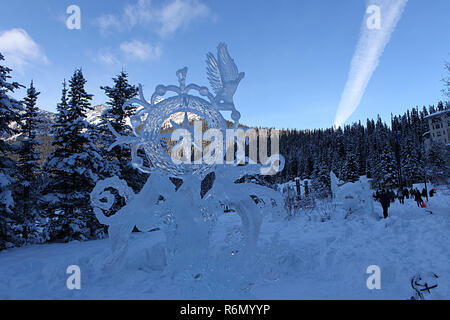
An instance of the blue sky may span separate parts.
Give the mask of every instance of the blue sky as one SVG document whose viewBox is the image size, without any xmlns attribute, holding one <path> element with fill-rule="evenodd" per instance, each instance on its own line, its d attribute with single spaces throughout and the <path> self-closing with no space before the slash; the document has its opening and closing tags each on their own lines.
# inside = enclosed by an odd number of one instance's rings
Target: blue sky
<svg viewBox="0 0 450 320">
<path fill-rule="evenodd" d="M 2 18 L 0 22 L 0 47 L 7 59 L 7 65 L 13 68 L 14 79 L 27 86 L 32 78 L 41 93 L 38 106 L 54 112 L 60 99 L 61 83 L 65 77 L 69 79 L 75 68 L 82 67 L 87 81 L 87 91 L 94 95 L 93 104 L 104 103 L 106 98 L 99 86 L 112 84 L 111 78 L 125 68 L 133 84 L 142 83 L 147 97 L 151 96 L 156 85 L 176 83 L 175 71 L 187 65 L 189 69 L 187 81 L 206 85 L 205 56 L 208 51 L 215 53 L 217 44 L 224 40 L 240 71 L 247 73 L 235 96 L 235 105 L 242 115 L 241 122 L 249 125 L 306 129 L 331 127 L 348 77 L 351 62 L 358 42 L 368 3 L 363 0 L 286 0 L 272 1 L 250 0 L 146 0 L 110 1 L 15 0 L 2 5 Z M 376 118 L 378 113 L 388 122 L 391 113 L 398 114 L 411 107 L 435 104 L 443 98 L 441 92 L 445 61 L 450 60 L 450 0 L 409 0 L 361 100 L 359 106 L 346 122 Z M 77 4 L 81 10 L 81 30 L 69 30 L 66 26 L 66 7 Z M 22 96 L 26 90 L 21 90 L 17 96 Z"/>
</svg>

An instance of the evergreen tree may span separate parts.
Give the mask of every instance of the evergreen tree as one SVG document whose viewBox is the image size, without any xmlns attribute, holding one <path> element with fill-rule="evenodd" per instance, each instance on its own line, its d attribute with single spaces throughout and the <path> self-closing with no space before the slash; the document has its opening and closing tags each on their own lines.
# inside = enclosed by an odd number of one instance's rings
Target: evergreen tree
<svg viewBox="0 0 450 320">
<path fill-rule="evenodd" d="M 93 97 L 86 92 L 84 87 L 86 82 L 81 69 L 77 69 L 69 82 L 69 91 L 64 83 L 61 102 L 58 107 L 58 117 L 53 132 L 54 138 L 53 142 L 54 150 L 47 160 L 45 166 L 49 179 L 45 192 L 45 204 L 47 213 L 52 221 L 50 236 L 52 240 L 61 240 L 68 241 L 74 239 L 85 240 L 104 236 L 104 228 L 98 222 L 90 205 L 90 199 L 89 195 L 98 180 L 102 178 L 104 173 L 103 160 L 96 145 L 92 142 L 92 129 L 86 120 L 85 112 L 90 109 L 90 101 Z"/>
<path fill-rule="evenodd" d="M 423 165 L 420 160 L 420 144 L 414 138 L 416 137 L 408 135 L 403 138 L 404 142 L 401 149 L 401 155 L 402 175 L 404 182 L 408 185 L 412 185 L 413 183 L 417 183 L 423 181 Z"/>
<path fill-rule="evenodd" d="M 16 169 L 16 163 L 9 156 L 10 153 L 14 152 L 18 149 L 2 138 L 0 141 L 0 250 L 13 245 L 16 240 L 14 235 L 12 223 L 14 225 L 13 217 L 14 201 L 12 195 L 12 189 L 15 181 Z M 23 86 L 16 82 L 9 82 L 11 69 L 1 64 L 4 58 L 0 52 L 0 137 L 7 136 L 18 132 L 10 126 L 12 122 L 19 123 L 19 113 L 22 109 L 21 103 L 8 95 Z"/>
<path fill-rule="evenodd" d="M 337 173 L 340 177 L 340 170 L 345 160 L 345 154 L 346 156 L 345 150 L 344 133 L 343 133 L 341 128 L 338 128 L 334 133 L 335 138 L 334 140 L 333 147 L 334 147 L 332 152 L 333 154 L 333 160 L 331 164 L 331 170 Z"/>
<path fill-rule="evenodd" d="M 114 136 L 106 124 L 110 124 L 116 132 L 122 135 L 128 135 L 132 134 L 131 128 L 127 124 L 127 120 L 136 112 L 136 107 L 132 105 L 122 108 L 126 101 L 136 96 L 138 92 L 138 88 L 128 83 L 128 75 L 123 71 L 114 78 L 113 77 L 114 87 L 105 86 L 101 88 L 109 99 L 107 103 L 108 108 L 102 113 L 102 121 L 100 125 L 100 130 L 102 138 L 102 145 L 103 157 L 109 161 L 110 166 L 109 171 L 127 182 L 136 192 L 140 190 L 145 182 L 147 176 L 131 166 L 131 151 L 129 145 L 120 145 L 116 146 L 110 151 L 108 151 L 109 146 L 115 141 Z"/>
<path fill-rule="evenodd" d="M 442 183 L 447 183 L 450 175 L 450 170 L 446 163 L 445 159 L 448 159 L 449 155 L 448 148 L 444 145 L 433 140 L 426 155 L 426 172 L 427 178 L 432 182 L 437 184 Z"/>
<path fill-rule="evenodd" d="M 114 83 L 114 87 L 105 86 L 101 88 L 110 100 L 106 104 L 110 107 L 103 113 L 102 117 L 104 120 L 109 122 L 118 133 L 126 133 L 131 131 L 126 124 L 126 119 L 132 116 L 136 111 L 136 107 L 131 105 L 127 106 L 123 108 L 124 103 L 138 94 L 138 87 L 128 84 L 128 76 L 126 72 L 122 70 L 116 77 L 112 79 Z"/>
<path fill-rule="evenodd" d="M 374 169 L 376 164 L 377 150 L 377 144 L 375 138 L 375 124 L 373 120 L 368 119 L 366 125 L 367 127 L 366 131 L 367 131 L 365 142 L 367 150 L 366 159 L 366 175 L 368 178 L 372 178 L 374 173 Z"/>
<path fill-rule="evenodd" d="M 330 172 L 326 165 L 323 161 L 318 161 L 313 171 L 311 184 L 313 193 L 316 198 L 324 198 L 328 197 L 331 193 L 331 189 Z"/>
<path fill-rule="evenodd" d="M 359 180 L 359 167 L 357 161 L 355 152 L 352 150 L 347 153 L 346 159 L 342 168 L 341 167 L 340 176 L 342 181 L 347 182 L 355 182 Z"/>
<path fill-rule="evenodd" d="M 38 218 L 36 211 L 36 202 L 39 197 L 39 190 L 38 179 L 40 168 L 38 161 L 41 155 L 36 151 L 36 146 L 41 144 L 36 138 L 37 112 L 36 102 L 40 92 L 37 92 L 32 81 L 30 86 L 27 90 L 27 95 L 24 99 L 24 105 L 25 109 L 21 116 L 21 128 L 22 138 L 18 152 L 19 159 L 18 162 L 18 182 L 15 191 L 16 212 L 15 216 L 22 227 L 23 242 L 40 242 L 40 237 L 36 229 L 36 221 Z"/>
<path fill-rule="evenodd" d="M 374 172 L 373 177 L 375 182 L 378 186 L 383 187 L 391 188 L 398 185 L 398 178 L 396 162 L 392 151 L 388 145 L 385 145 L 382 150 L 383 150 L 381 154 L 378 159 Z"/>
</svg>

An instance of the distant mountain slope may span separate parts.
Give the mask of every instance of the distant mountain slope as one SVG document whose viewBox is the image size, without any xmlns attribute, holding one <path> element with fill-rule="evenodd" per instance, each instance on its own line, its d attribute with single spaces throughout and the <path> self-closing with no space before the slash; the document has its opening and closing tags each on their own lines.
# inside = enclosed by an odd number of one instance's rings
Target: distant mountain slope
<svg viewBox="0 0 450 320">
<path fill-rule="evenodd" d="M 52 138 L 50 131 L 52 126 L 55 122 L 57 117 L 56 113 L 40 109 L 39 108 L 38 112 L 37 139 L 42 142 L 42 145 L 38 147 L 38 150 L 41 154 L 41 163 L 45 161 L 46 157 L 52 152 L 52 148 L 51 144 Z M 86 113 L 86 118 L 88 122 L 94 125 L 99 125 L 101 121 L 101 115 L 107 107 L 102 104 L 92 107 L 94 108 Z M 163 128 L 166 132 L 170 132 L 172 128 L 170 120 L 174 121 L 176 123 L 181 124 L 184 119 L 184 113 L 180 112 L 171 115 L 163 124 Z M 22 133 L 18 133 L 13 135 L 0 137 L 0 138 L 16 144 L 20 142 Z M 190 122 L 202 119 L 198 116 L 188 112 L 188 117 Z M 10 126 L 15 129 L 19 130 L 19 125 L 14 122 Z M 227 121 L 228 128 L 232 126 L 231 122 Z M 129 121 L 127 121 L 128 125 Z"/>
</svg>

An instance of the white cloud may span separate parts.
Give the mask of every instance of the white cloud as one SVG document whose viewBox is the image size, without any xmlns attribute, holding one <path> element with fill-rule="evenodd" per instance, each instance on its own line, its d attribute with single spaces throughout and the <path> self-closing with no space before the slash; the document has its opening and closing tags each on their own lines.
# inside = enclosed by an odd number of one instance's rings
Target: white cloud
<svg viewBox="0 0 450 320">
<path fill-rule="evenodd" d="M 392 33 L 393 33 L 397 23 L 400 19 L 407 2 L 407 0 L 370 0 L 369 5 L 377 5 L 380 7 L 381 19 L 381 28 L 378 30 L 371 30 L 365 27 L 367 16 L 364 18 L 362 31 L 358 42 L 356 51 L 352 59 L 348 79 L 344 89 L 335 119 L 334 126 L 339 127 L 346 121 L 357 108 L 361 100 L 367 86 L 374 72 L 377 67 L 381 56 L 390 39 Z"/>
<path fill-rule="evenodd" d="M 106 51 L 100 51 L 97 56 L 95 60 L 101 63 L 109 65 L 118 65 L 122 63 L 115 57 L 115 55 L 110 52 Z"/>
<path fill-rule="evenodd" d="M 112 28 L 120 28 L 121 25 L 118 18 L 117 17 L 111 14 L 104 14 L 96 19 L 95 23 L 99 26 L 100 30 L 102 33 L 107 31 L 111 29 Z"/>
<path fill-rule="evenodd" d="M 124 25 L 130 28 L 137 26 L 152 26 L 159 35 L 163 37 L 170 36 L 178 30 L 189 26 L 193 21 L 210 17 L 214 18 L 209 7 L 198 0 L 172 0 L 159 7 L 153 6 L 150 0 L 139 0 L 135 3 L 126 5 L 121 16 L 116 16 L 109 14 L 97 18 L 97 24 L 102 32 L 112 28 L 119 30 Z"/>
<path fill-rule="evenodd" d="M 161 26 L 160 27 L 159 32 L 162 36 L 166 36 L 172 34 L 180 28 L 189 25 L 193 21 L 197 19 L 209 16 L 211 12 L 209 8 L 205 5 L 197 1 L 176 0 L 163 7 L 158 13 L 158 20 Z"/>
<path fill-rule="evenodd" d="M 25 30 L 16 27 L 15 29 L 7 30 L 0 33 L 0 51 L 4 56 L 6 61 L 11 68 L 23 71 L 23 68 L 28 65 L 34 63 L 41 63 L 48 64 L 49 62 L 44 52 L 41 48 L 28 34 Z"/>
<path fill-rule="evenodd" d="M 148 44 L 135 40 L 127 42 L 121 43 L 120 47 L 121 51 L 125 54 L 128 59 L 135 60 L 143 60 L 156 59 L 160 57 L 161 53 L 161 47 L 158 45 L 152 45 Z"/>
<path fill-rule="evenodd" d="M 124 9 L 124 19 L 127 24 L 131 26 L 140 25 L 146 24 L 154 21 L 156 11 L 153 8 L 149 0 L 139 0 L 134 4 L 127 4 Z"/>
</svg>

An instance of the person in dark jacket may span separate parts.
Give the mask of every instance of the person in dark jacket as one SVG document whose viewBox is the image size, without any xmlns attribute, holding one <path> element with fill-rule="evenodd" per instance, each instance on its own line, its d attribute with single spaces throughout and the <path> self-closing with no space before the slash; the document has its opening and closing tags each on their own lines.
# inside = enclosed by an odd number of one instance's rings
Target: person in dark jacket
<svg viewBox="0 0 450 320">
<path fill-rule="evenodd" d="M 429 193 L 431 198 L 432 197 L 433 197 L 435 192 L 435 188 L 432 188 Z"/>
<path fill-rule="evenodd" d="M 389 192 L 388 192 L 385 190 L 383 190 L 380 196 L 380 204 L 382 205 L 384 218 L 385 220 L 388 216 L 388 209 L 390 205 L 391 199 Z"/>
<path fill-rule="evenodd" d="M 422 192 L 421 196 L 422 194 L 422 197 L 426 197 L 427 196 L 427 192 L 425 188 L 423 188 Z"/>
<path fill-rule="evenodd" d="M 397 196 L 399 200 L 400 204 L 404 204 L 404 194 L 402 190 L 400 188 L 397 193 Z"/>
<path fill-rule="evenodd" d="M 404 196 L 405 194 L 406 199 L 409 199 L 409 192 L 407 188 L 406 187 L 403 191 Z"/>
<path fill-rule="evenodd" d="M 418 207 L 422 207 L 422 200 L 423 202 L 421 195 L 421 193 L 417 190 L 415 193 L 415 198 L 414 198 L 416 202 Z"/>
<path fill-rule="evenodd" d="M 395 194 L 393 190 L 389 190 L 388 192 L 390 199 L 390 200 L 393 204 L 395 201 Z"/>
</svg>

